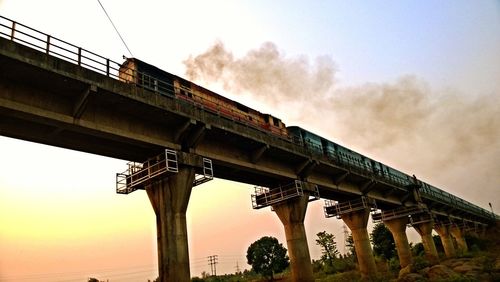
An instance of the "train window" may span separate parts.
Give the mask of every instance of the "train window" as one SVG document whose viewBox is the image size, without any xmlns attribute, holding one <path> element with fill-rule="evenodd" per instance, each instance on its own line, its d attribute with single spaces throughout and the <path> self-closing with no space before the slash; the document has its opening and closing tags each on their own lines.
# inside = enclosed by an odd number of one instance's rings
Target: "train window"
<svg viewBox="0 0 500 282">
<path fill-rule="evenodd" d="M 237 109 L 247 113 L 249 112 L 249 108 L 241 104 L 237 103 Z"/>
<path fill-rule="evenodd" d="M 181 84 L 182 87 L 189 89 L 191 88 L 190 82 L 188 81 L 181 80 L 180 84 Z"/>
<path fill-rule="evenodd" d="M 279 120 L 278 120 L 275 118 L 273 118 L 273 125 L 277 127 L 279 127 Z"/>
</svg>

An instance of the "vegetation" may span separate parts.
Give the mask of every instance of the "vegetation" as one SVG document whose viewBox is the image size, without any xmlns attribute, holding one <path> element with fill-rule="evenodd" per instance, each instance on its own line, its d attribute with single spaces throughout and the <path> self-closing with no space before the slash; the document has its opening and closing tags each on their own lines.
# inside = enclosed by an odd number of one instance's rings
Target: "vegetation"
<svg viewBox="0 0 500 282">
<path fill-rule="evenodd" d="M 354 269 L 355 268 L 354 257 L 351 255 L 342 256 L 337 249 L 334 235 L 325 231 L 317 233 L 316 244 L 321 247 L 322 253 L 321 259 L 316 261 L 313 260 L 313 271 L 316 277 L 324 277 L 328 275 Z"/>
<path fill-rule="evenodd" d="M 352 233 L 350 233 L 346 240 L 346 246 L 349 252 L 348 253 L 349 255 L 354 257 L 355 261 L 357 262 L 356 252 L 353 238 Z"/>
<path fill-rule="evenodd" d="M 332 266 L 334 261 L 337 257 L 339 254 L 339 250 L 338 252 L 337 248 L 334 235 L 326 232 L 327 231 L 323 231 L 318 233 L 317 234 L 316 244 L 320 246 L 322 251 L 322 254 L 321 261 L 325 264 Z"/>
<path fill-rule="evenodd" d="M 377 223 L 374 227 L 371 235 L 371 239 L 373 246 L 373 251 L 375 256 L 378 256 L 386 260 L 390 260 L 391 258 L 396 257 L 396 249 L 394 240 L 392 234 L 386 226 L 382 223 Z"/>
<path fill-rule="evenodd" d="M 466 240 L 470 250 L 460 258 L 452 259 L 442 259 L 439 265 L 433 265 L 426 259 L 422 244 L 418 243 L 411 246 L 413 257 L 413 264 L 409 271 L 414 276 L 398 279 L 400 269 L 392 237 L 387 229 L 376 225 L 371 235 L 374 246 L 374 250 L 383 246 L 389 246 L 391 252 L 374 252 L 378 273 L 375 277 L 371 277 L 369 281 L 375 282 L 390 281 L 440 281 L 444 282 L 473 281 L 500 281 L 500 228 L 493 229 L 486 240 L 467 236 Z M 312 262 L 315 281 L 320 282 L 366 281 L 356 269 L 354 245 L 351 240 L 350 254 L 341 255 L 336 248 L 335 236 L 324 231 L 317 234 L 316 243 L 322 250 L 322 255 L 320 259 Z M 255 268 L 251 271 L 246 271 L 230 275 L 211 277 L 193 278 L 192 281 L 218 282 L 228 282 L 245 281 L 260 282 L 273 277 L 278 280 L 287 281 L 289 273 L 283 273 L 279 275 L 269 276 L 259 275 Z M 286 257 L 286 251 L 275 238 L 269 237 L 264 237 L 252 244 L 249 248 L 260 250 L 265 249 L 257 242 L 264 241 L 272 241 L 274 246 L 279 246 L 285 250 L 283 253 Z M 437 248 L 439 252 L 443 252 L 439 237 L 435 236 Z M 473 269 L 465 271 L 466 268 Z M 273 274 L 278 272 L 273 270 Z"/>
<path fill-rule="evenodd" d="M 248 249 L 246 257 L 248 264 L 252 266 L 252 270 L 273 281 L 274 274 L 279 273 L 286 269 L 289 264 L 289 259 L 287 255 L 287 250 L 276 238 L 265 236 L 251 244 Z"/>
</svg>

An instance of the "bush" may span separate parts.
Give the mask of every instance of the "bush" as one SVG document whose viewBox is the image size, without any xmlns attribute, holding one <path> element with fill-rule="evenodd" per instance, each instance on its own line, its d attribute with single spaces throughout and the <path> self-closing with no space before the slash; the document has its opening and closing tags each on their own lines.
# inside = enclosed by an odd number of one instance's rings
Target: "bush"
<svg viewBox="0 0 500 282">
<path fill-rule="evenodd" d="M 319 277 L 323 276 L 356 269 L 356 265 L 352 257 L 346 257 L 336 258 L 332 261 L 331 265 L 327 263 L 320 261 L 313 261 L 313 272 Z"/>
<path fill-rule="evenodd" d="M 413 258 L 413 270 L 417 272 L 427 267 L 431 267 L 431 263 L 424 257 L 426 256 L 420 255 L 422 256 L 417 256 Z"/>
<path fill-rule="evenodd" d="M 355 271 L 348 271 L 350 272 L 339 273 L 315 280 L 315 281 L 320 282 L 358 282 L 363 281 L 359 272 Z"/>
<path fill-rule="evenodd" d="M 419 242 L 420 243 L 417 243 L 411 247 L 411 251 L 413 256 L 421 256 L 425 254 L 425 252 L 424 248 L 423 243 Z"/>
<path fill-rule="evenodd" d="M 395 273 L 399 273 L 400 267 L 400 262 L 398 258 L 394 257 L 388 261 L 388 265 L 389 271 Z"/>
</svg>

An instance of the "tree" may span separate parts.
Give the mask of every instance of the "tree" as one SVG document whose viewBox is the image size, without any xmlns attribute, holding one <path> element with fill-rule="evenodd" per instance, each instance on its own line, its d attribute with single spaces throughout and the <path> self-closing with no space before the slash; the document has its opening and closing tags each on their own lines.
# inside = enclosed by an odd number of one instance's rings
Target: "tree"
<svg viewBox="0 0 500 282">
<path fill-rule="evenodd" d="M 346 238 L 346 247 L 347 247 L 349 251 L 349 255 L 353 257 L 354 257 L 354 261 L 357 261 L 357 257 L 355 247 L 353 238 L 352 233 Z"/>
<path fill-rule="evenodd" d="M 373 250 L 374 254 L 388 260 L 396 256 L 396 249 L 394 240 L 392 234 L 386 226 L 382 222 L 375 225 L 371 234 L 371 239 L 373 246 Z"/>
<path fill-rule="evenodd" d="M 287 250 L 276 238 L 265 236 L 256 241 L 249 246 L 246 257 L 247 259 L 247 263 L 252 266 L 252 268 L 255 272 L 273 280 L 273 275 L 282 271 L 288 267 L 289 263 L 289 259 L 287 255 Z"/>
<path fill-rule="evenodd" d="M 333 260 L 339 255 L 339 251 L 337 249 L 334 235 L 326 232 L 327 231 L 323 231 L 318 233 L 317 234 L 318 239 L 316 239 L 316 244 L 320 246 L 322 250 L 322 256 L 321 258 L 322 262 L 331 266 L 333 265 Z"/>
</svg>

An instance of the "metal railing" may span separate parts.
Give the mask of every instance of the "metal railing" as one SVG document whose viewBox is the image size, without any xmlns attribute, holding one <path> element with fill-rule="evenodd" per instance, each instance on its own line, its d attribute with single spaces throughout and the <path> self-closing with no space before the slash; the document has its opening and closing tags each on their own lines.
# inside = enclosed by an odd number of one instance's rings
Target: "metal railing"
<svg viewBox="0 0 500 282">
<path fill-rule="evenodd" d="M 59 58 L 100 73 L 118 79 L 118 75 L 120 64 L 109 59 L 75 45 L 17 22 L 4 17 L 0 15 L 0 36 L 22 44 L 45 53 Z"/>
<path fill-rule="evenodd" d="M 169 149 L 165 149 L 165 152 L 142 163 L 130 162 L 128 164 L 128 169 L 122 173 L 117 173 L 116 178 L 116 192 L 119 194 L 128 194 L 139 189 L 145 189 L 147 185 L 151 184 L 151 182 L 160 176 L 164 175 L 167 173 L 178 173 L 178 168 L 177 153 L 173 150 Z"/>
<path fill-rule="evenodd" d="M 251 195 L 252 202 L 252 206 L 254 209 L 258 209 L 262 208 L 283 202 L 289 199 L 300 197 L 304 195 L 304 190 L 309 191 L 309 201 L 313 201 L 319 199 L 319 190 L 316 184 L 312 190 L 304 189 L 303 185 L 305 185 L 302 181 L 296 180 L 295 181 L 287 184 L 272 188 L 263 187 L 255 186 L 255 194 Z"/>
<path fill-rule="evenodd" d="M 402 206 L 404 207 L 401 207 L 389 210 L 381 210 L 380 212 L 376 212 L 372 213 L 372 220 L 375 222 L 383 221 L 387 221 L 395 219 L 403 218 L 405 217 L 409 219 L 410 215 L 419 214 L 427 211 L 425 209 L 419 206 L 414 206 L 408 207 Z"/>
<path fill-rule="evenodd" d="M 374 199 L 363 196 L 359 198 L 349 201 L 345 201 L 341 202 L 330 200 L 325 200 L 325 204 L 324 209 L 325 217 L 329 218 L 330 217 L 336 217 L 340 219 L 343 214 L 347 214 L 353 212 L 362 210 L 366 210 L 375 211 L 376 209 L 376 203 Z"/>
<path fill-rule="evenodd" d="M 422 212 L 422 213 L 410 215 L 410 225 L 416 225 L 429 222 L 433 222 L 435 216 L 431 213 L 433 212 Z"/>
<path fill-rule="evenodd" d="M 200 185 L 211 180 L 213 180 L 214 176 L 213 175 L 213 171 L 212 160 L 205 158 L 203 158 L 203 165 L 202 174 L 196 174 L 193 183 L 193 187 L 199 185 Z"/>
</svg>

